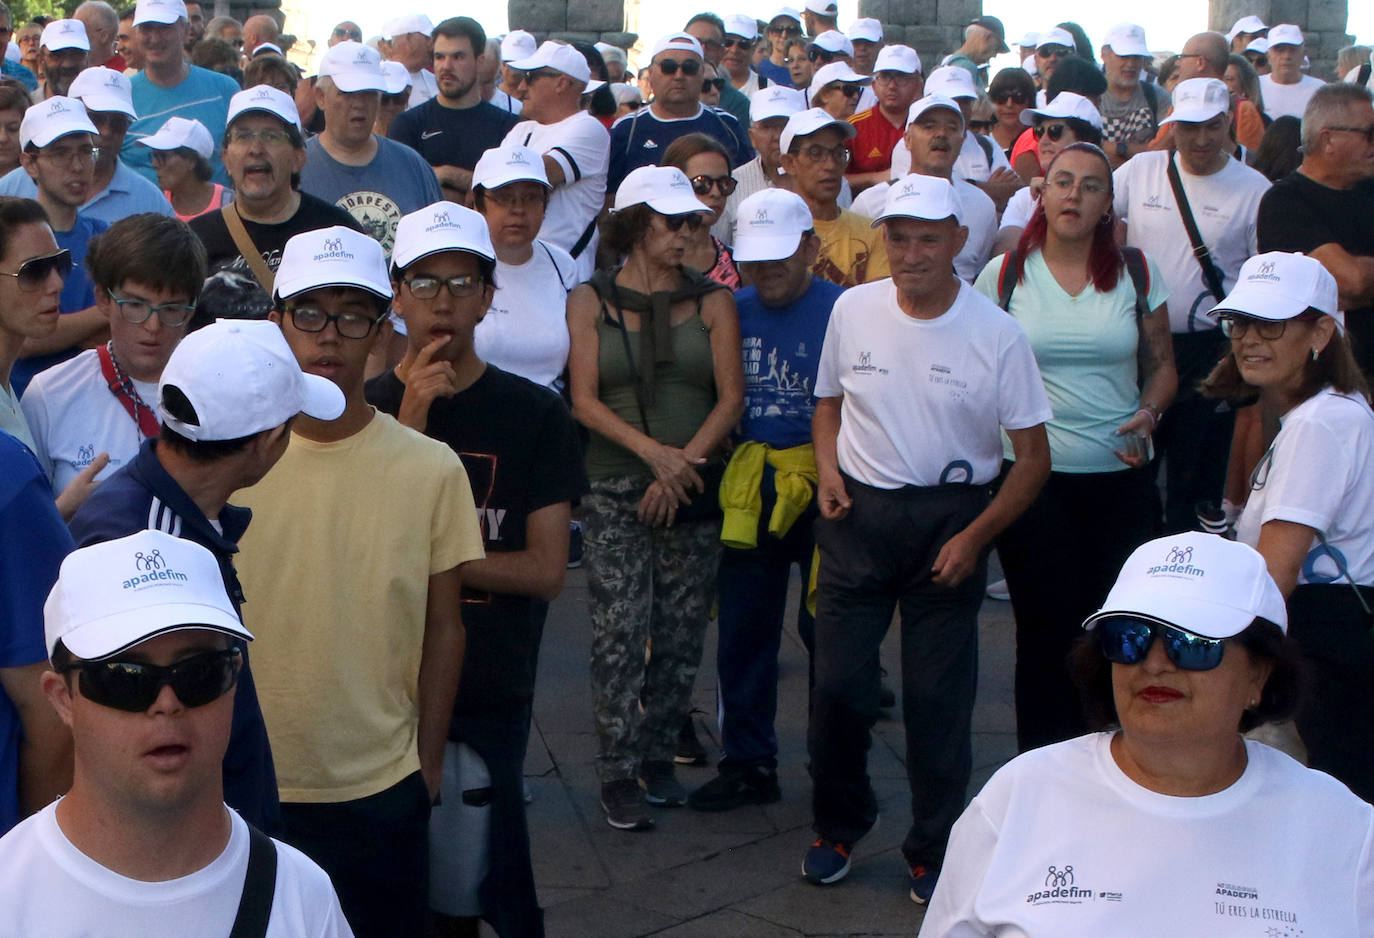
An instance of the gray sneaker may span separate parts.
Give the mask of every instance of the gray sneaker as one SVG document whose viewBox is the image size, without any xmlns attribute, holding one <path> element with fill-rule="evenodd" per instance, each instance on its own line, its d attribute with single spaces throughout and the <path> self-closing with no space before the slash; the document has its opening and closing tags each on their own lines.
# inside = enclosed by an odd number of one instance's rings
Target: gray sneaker
<svg viewBox="0 0 1374 938">
<path fill-rule="evenodd" d="M 653 819 L 644 812 L 645 796 L 636 779 L 621 779 L 601 785 L 601 804 L 606 814 L 607 823 L 614 828 L 629 831 L 641 831 L 651 829 L 654 825 Z"/>
<path fill-rule="evenodd" d="M 673 761 L 664 761 L 646 761 L 641 765 L 640 784 L 645 792 L 645 800 L 652 805 L 671 807 L 685 806 L 687 799 L 687 792 L 683 785 L 676 779 Z"/>
</svg>

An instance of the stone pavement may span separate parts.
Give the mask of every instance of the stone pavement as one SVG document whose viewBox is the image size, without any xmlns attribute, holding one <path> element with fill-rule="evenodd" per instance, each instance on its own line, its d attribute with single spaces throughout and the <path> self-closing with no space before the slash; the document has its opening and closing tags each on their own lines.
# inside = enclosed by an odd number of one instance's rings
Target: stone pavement
<svg viewBox="0 0 1374 938">
<path fill-rule="evenodd" d="M 553 604 L 545 631 L 526 775 L 533 798 L 529 813 L 535 874 L 550 938 L 644 936 L 759 936 L 915 935 L 922 912 L 908 897 L 908 875 L 899 847 L 910 821 L 899 708 L 877 726 L 869 766 L 882 811 L 878 828 L 855 848 L 853 872 L 841 883 L 818 888 L 800 878 L 800 861 L 811 840 L 808 778 L 805 771 L 806 653 L 793 627 L 786 631 L 782 649 L 778 723 L 781 802 L 717 814 L 651 808 L 658 823 L 653 832 L 633 833 L 614 830 L 604 822 L 592 761 L 596 746 L 590 715 L 587 659 L 590 637 L 584 574 L 572 569 L 561 597 Z M 1011 679 L 1014 645 L 1010 604 L 988 600 L 980 617 L 980 685 L 974 720 L 974 774 L 969 796 L 1015 751 Z M 695 692 L 699 736 L 714 756 L 714 624 Z M 678 768 L 679 778 L 691 789 L 713 777 L 714 768 Z M 888 672 L 899 674 L 895 628 L 882 649 Z M 797 602 L 798 582 L 794 576 L 792 606 Z"/>
</svg>

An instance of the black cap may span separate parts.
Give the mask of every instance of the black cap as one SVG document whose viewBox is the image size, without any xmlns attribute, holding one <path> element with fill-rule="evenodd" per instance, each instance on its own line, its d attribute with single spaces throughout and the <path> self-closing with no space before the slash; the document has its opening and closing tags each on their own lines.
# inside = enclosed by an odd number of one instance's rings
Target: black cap
<svg viewBox="0 0 1374 938">
<path fill-rule="evenodd" d="M 1005 27 L 999 18 L 992 16 L 979 16 L 971 21 L 969 25 L 975 25 L 988 30 L 996 35 L 999 43 L 998 53 L 1005 53 L 1009 51 L 1005 36 Z"/>
</svg>

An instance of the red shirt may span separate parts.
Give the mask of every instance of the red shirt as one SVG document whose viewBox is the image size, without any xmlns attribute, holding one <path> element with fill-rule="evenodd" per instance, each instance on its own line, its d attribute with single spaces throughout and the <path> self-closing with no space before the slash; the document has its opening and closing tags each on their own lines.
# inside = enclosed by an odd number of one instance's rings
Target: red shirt
<svg viewBox="0 0 1374 938">
<path fill-rule="evenodd" d="M 882 114 L 879 105 L 856 114 L 848 120 L 856 129 L 856 137 L 846 142 L 852 156 L 846 172 L 857 173 L 876 172 L 890 168 L 892 151 L 905 132 L 905 126 L 895 126 Z"/>
</svg>

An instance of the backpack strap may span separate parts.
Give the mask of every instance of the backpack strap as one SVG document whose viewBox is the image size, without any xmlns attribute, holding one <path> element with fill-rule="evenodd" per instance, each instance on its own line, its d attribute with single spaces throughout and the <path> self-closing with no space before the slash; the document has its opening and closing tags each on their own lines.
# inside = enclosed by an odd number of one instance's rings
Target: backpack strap
<svg viewBox="0 0 1374 938">
<path fill-rule="evenodd" d="M 274 896 L 277 864 L 277 851 L 272 839 L 251 824 L 248 824 L 249 842 L 249 853 L 246 873 L 237 913 L 228 938 L 264 938 L 269 924 Z"/>
<path fill-rule="evenodd" d="M 983 151 L 989 166 L 989 173 L 995 171 L 993 159 L 993 145 L 992 141 L 982 134 L 974 134 L 975 138 Z"/>
<path fill-rule="evenodd" d="M 1141 82 L 1141 89 L 1151 113 L 1151 121 L 1157 123 L 1158 93 L 1157 89 L 1152 82 Z"/>
<path fill-rule="evenodd" d="M 1355 83 L 1362 86 L 1367 84 L 1371 77 L 1371 73 L 1374 72 L 1374 65 L 1370 62 L 1365 62 L 1360 67 Z"/>
<path fill-rule="evenodd" d="M 1009 311 L 1012 294 L 1021 274 L 1021 262 L 1016 248 L 1012 248 L 1004 256 L 997 283 L 998 289 L 998 305 L 1005 311 Z"/>
<path fill-rule="evenodd" d="M 1122 247 L 1121 250 L 1126 268 L 1135 289 L 1135 307 L 1138 323 L 1149 313 L 1148 299 L 1150 288 L 1150 278 L 1148 266 L 1145 256 L 1140 249 L 1133 247 Z"/>
</svg>

